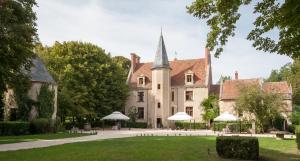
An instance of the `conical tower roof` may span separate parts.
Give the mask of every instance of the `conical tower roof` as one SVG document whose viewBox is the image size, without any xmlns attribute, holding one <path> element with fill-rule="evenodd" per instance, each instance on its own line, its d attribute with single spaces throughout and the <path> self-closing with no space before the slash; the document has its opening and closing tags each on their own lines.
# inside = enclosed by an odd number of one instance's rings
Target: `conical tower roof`
<svg viewBox="0 0 300 161">
<path fill-rule="evenodd" d="M 170 67 L 167 54 L 164 41 L 162 33 L 161 34 L 159 40 L 159 42 L 158 47 L 156 52 L 155 57 L 153 64 L 152 69 L 159 68 L 170 68 Z"/>
</svg>

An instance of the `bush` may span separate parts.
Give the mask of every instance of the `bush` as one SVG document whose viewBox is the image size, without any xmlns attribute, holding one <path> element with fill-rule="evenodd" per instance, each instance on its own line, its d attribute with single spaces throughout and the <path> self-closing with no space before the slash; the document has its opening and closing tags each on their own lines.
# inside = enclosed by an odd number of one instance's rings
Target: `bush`
<svg viewBox="0 0 300 161">
<path fill-rule="evenodd" d="M 228 129 L 229 127 L 230 131 L 235 132 L 240 132 L 240 128 L 241 128 L 241 132 L 247 132 L 252 128 L 252 124 L 250 123 L 246 123 L 248 122 L 244 123 L 242 121 L 241 125 L 239 122 L 230 123 L 218 122 L 214 122 L 213 125 L 213 130 L 216 131 L 222 131 L 223 128 L 226 128 L 226 125 L 228 125 Z"/>
<path fill-rule="evenodd" d="M 127 122 L 127 127 L 134 128 L 147 128 L 147 123 L 143 122 L 134 122 L 136 123 L 131 122 Z"/>
<path fill-rule="evenodd" d="M 297 146 L 300 151 L 300 125 L 297 125 L 295 130 L 296 138 Z"/>
<path fill-rule="evenodd" d="M 191 123 L 187 122 L 175 122 L 175 124 L 176 128 L 185 129 L 206 129 L 206 123 L 195 123 L 195 125 L 192 121 Z"/>
<path fill-rule="evenodd" d="M 248 160 L 257 160 L 259 157 L 259 143 L 257 138 L 251 137 L 243 137 L 233 136 L 235 137 L 229 136 L 219 136 L 221 137 L 217 137 L 216 144 L 216 149 L 219 156 L 223 158 L 245 159 Z"/>
<path fill-rule="evenodd" d="M 51 126 L 51 120 L 49 119 L 43 118 L 39 118 L 41 119 L 37 119 L 30 122 L 30 133 L 34 134 L 38 134 L 45 133 L 53 132 L 53 126 Z"/>
<path fill-rule="evenodd" d="M 20 135 L 29 134 L 29 126 L 30 126 L 29 122 L 19 122 L 13 121 L 15 122 L 8 121 L 4 121 L 6 122 L 0 122 L 0 135 Z"/>
</svg>

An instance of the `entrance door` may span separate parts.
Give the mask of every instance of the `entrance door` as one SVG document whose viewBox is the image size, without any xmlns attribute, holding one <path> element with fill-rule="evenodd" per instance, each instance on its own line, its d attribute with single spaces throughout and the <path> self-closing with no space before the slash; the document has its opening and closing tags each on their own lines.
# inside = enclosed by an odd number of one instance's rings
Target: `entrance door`
<svg viewBox="0 0 300 161">
<path fill-rule="evenodd" d="M 156 121 L 157 125 L 156 127 L 158 128 L 162 128 L 162 122 L 161 118 L 157 118 L 157 123 Z"/>
</svg>

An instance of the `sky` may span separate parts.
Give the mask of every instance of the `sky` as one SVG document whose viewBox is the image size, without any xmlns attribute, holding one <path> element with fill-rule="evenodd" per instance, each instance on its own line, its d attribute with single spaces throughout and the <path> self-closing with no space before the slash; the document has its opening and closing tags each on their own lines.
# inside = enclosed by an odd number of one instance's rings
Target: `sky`
<svg viewBox="0 0 300 161">
<path fill-rule="evenodd" d="M 135 53 L 141 57 L 141 62 L 153 62 L 161 30 L 163 34 L 168 55 L 169 60 L 179 59 L 187 59 L 204 58 L 204 53 L 206 40 L 206 36 L 209 31 L 205 21 L 198 19 L 187 13 L 186 7 L 193 2 L 190 0 L 86 0 L 37 0 L 38 5 L 35 9 L 37 16 L 37 26 L 40 41 L 45 45 L 50 46 L 56 41 L 81 41 L 93 43 L 104 49 L 113 56 L 122 56 L 130 58 L 130 53 Z M 234 72 L 238 70 L 239 78 L 243 79 L 260 77 L 264 78 L 268 77 L 272 69 L 277 69 L 287 63 L 292 61 L 289 57 L 285 56 L 258 51 L 252 47 L 252 43 L 246 39 L 248 32 L 252 29 L 255 17 L 252 13 L 253 4 L 240 9 L 242 16 L 238 22 L 235 37 L 230 38 L 222 54 L 219 58 L 212 57 L 212 65 L 213 81 L 217 82 L 221 75 L 234 77 Z M 274 32 L 269 35 L 276 39 L 276 33 Z"/>
</svg>

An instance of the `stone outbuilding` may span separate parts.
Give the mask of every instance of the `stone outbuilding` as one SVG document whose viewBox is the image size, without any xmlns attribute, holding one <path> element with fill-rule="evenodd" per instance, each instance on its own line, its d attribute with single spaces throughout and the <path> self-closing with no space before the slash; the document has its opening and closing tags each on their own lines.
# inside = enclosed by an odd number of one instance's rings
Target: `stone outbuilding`
<svg viewBox="0 0 300 161">
<path fill-rule="evenodd" d="M 39 94 L 41 88 L 44 84 L 48 85 L 49 89 L 49 90 L 54 92 L 54 100 L 53 98 L 54 107 L 51 119 L 56 119 L 57 109 L 57 92 L 58 86 L 56 82 L 50 74 L 42 61 L 37 55 L 32 61 L 33 66 L 31 67 L 29 72 L 23 72 L 30 77 L 31 86 L 29 90 L 28 91 L 28 95 L 32 100 L 37 101 L 37 98 Z M 14 91 L 11 89 L 9 89 L 5 92 L 4 97 L 4 120 L 8 120 L 12 109 L 14 109 L 18 108 L 14 96 Z M 32 106 L 30 113 L 29 119 L 34 119 L 37 115 L 37 111 L 35 106 Z"/>
</svg>

